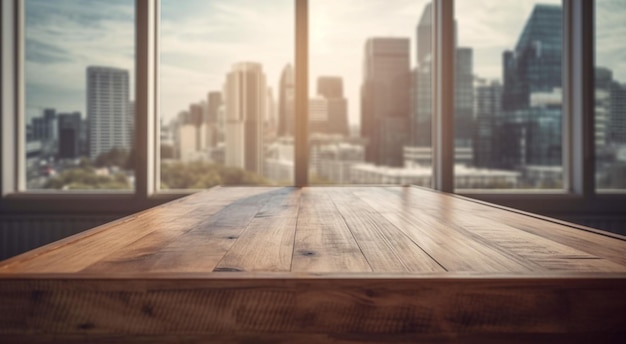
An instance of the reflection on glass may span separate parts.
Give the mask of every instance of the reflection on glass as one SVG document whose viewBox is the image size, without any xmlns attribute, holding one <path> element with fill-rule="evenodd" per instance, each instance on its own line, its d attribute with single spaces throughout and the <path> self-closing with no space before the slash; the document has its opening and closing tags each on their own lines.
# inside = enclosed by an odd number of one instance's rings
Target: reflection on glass
<svg viewBox="0 0 626 344">
<path fill-rule="evenodd" d="M 456 21 L 455 90 L 455 187 L 462 189 L 510 189 L 563 189 L 562 140 L 561 130 L 562 106 L 562 10 L 560 2 L 550 0 L 505 2 L 493 0 L 483 1 L 479 7 L 472 2 L 456 1 Z"/>
<path fill-rule="evenodd" d="M 294 38 L 293 0 L 267 1 L 236 0 L 222 1 L 188 0 L 161 0 L 160 60 L 160 132 L 161 189 L 206 188 L 217 185 L 293 184 L 294 79 L 292 66 Z"/>
<path fill-rule="evenodd" d="M 310 81 L 309 120 L 310 184 L 414 184 L 430 186 L 432 173 L 430 132 L 431 128 L 430 44 L 431 40 L 431 7 L 428 1 L 402 0 L 391 2 L 379 0 L 357 1 L 342 1 L 319 0 L 310 2 Z"/>
<path fill-rule="evenodd" d="M 626 24 L 623 19 L 626 12 L 626 2 L 615 0 L 595 0 L 595 59 L 596 63 L 595 74 L 595 138 L 596 160 L 596 187 L 604 191 L 619 190 L 623 192 L 626 188 L 626 66 L 624 62 L 624 54 L 626 50 L 626 46 L 623 39 L 626 34 Z"/>
<path fill-rule="evenodd" d="M 75 0 L 52 1 L 40 0 L 26 0 L 25 5 L 25 77 L 26 173 L 27 189 L 132 189 L 134 177 L 133 153 L 134 113 L 132 86 L 134 58 L 134 0 L 95 0 L 88 3 Z"/>
</svg>

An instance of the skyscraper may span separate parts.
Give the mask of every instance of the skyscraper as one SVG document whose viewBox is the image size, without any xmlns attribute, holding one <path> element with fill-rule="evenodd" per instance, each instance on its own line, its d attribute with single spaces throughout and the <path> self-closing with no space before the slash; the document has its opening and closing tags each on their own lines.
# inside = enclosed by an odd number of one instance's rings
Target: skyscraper
<svg viewBox="0 0 626 344">
<path fill-rule="evenodd" d="M 562 49 L 562 10 L 560 6 L 537 4 L 534 8 L 521 33 L 514 51 L 506 51 L 503 55 L 503 74 L 504 78 L 501 107 L 504 114 L 497 120 L 493 130 L 498 134 L 493 143 L 496 154 L 491 167 L 512 168 L 522 168 L 529 165 L 558 166 L 562 164 L 561 135 L 562 100 L 561 91 L 562 67 L 561 63 Z"/>
<path fill-rule="evenodd" d="M 263 174 L 264 145 L 263 136 L 263 123 L 265 116 L 267 96 L 266 79 L 261 64 L 252 62 L 242 62 L 234 65 L 227 76 L 224 88 L 226 119 L 226 147 L 225 162 L 227 166 L 239 167 L 258 174 Z"/>
<path fill-rule="evenodd" d="M 558 5 L 548 5 L 538 4 L 534 8 L 519 38 L 514 51 L 505 51 L 503 55 L 503 73 L 504 77 L 502 109 L 506 111 L 524 109 L 529 108 L 531 94 L 537 92 L 551 92 L 556 88 L 561 88 L 562 76 L 562 8 Z"/>
<path fill-rule="evenodd" d="M 293 136 L 295 125 L 295 96 L 294 73 L 291 65 L 287 64 L 283 69 L 280 80 L 278 112 L 279 116 L 278 131 L 278 136 Z"/>
<path fill-rule="evenodd" d="M 317 82 L 317 94 L 322 96 L 328 99 L 337 98 L 343 98 L 343 82 L 341 77 L 331 76 L 319 76 Z"/>
<path fill-rule="evenodd" d="M 75 112 L 73 113 L 63 113 L 58 115 L 58 132 L 59 136 L 58 153 L 59 158 L 77 158 L 79 155 L 79 147 L 81 127 L 81 116 L 79 112 Z"/>
<path fill-rule="evenodd" d="M 496 158 L 494 153 L 495 149 L 494 144 L 495 126 L 497 118 L 501 116 L 502 85 L 499 81 L 495 80 L 488 83 L 481 81 L 475 88 L 475 100 L 476 122 L 474 130 L 474 138 L 473 142 L 474 150 L 474 160 L 473 162 L 476 167 L 482 167 L 489 168 L 493 167 L 493 162 Z"/>
<path fill-rule="evenodd" d="M 219 108 L 222 104 L 222 96 L 221 92 L 214 91 L 208 93 L 207 97 L 208 105 L 207 122 L 212 123 L 217 123 L 218 119 L 218 112 Z"/>
<path fill-rule="evenodd" d="M 404 145 L 408 144 L 409 96 L 409 82 L 410 78 L 409 57 L 409 38 L 369 38 L 365 44 L 364 77 L 361 92 L 361 135 L 369 141 L 366 150 L 366 160 L 379 165 L 396 166 L 402 166 L 403 162 L 402 152 Z"/>
<path fill-rule="evenodd" d="M 317 87 L 317 95 L 326 99 L 327 113 L 327 127 L 326 132 L 330 134 L 340 134 L 345 136 L 349 135 L 347 107 L 347 100 L 343 94 L 343 81 L 341 77 L 331 76 L 323 76 L 318 78 Z"/>
<path fill-rule="evenodd" d="M 89 126 L 90 157 L 94 159 L 100 154 L 108 152 L 113 148 L 131 149 L 131 121 L 128 107 L 129 99 L 129 74 L 128 70 L 109 67 L 91 66 L 87 68 L 87 115 Z"/>
<path fill-rule="evenodd" d="M 224 134 L 225 128 L 221 124 L 219 120 L 219 116 L 220 108 L 223 105 L 222 94 L 223 93 L 214 91 L 215 92 L 209 92 L 207 98 L 208 109 L 207 114 L 207 131 L 208 131 L 207 135 L 209 142 L 209 147 L 215 147 L 217 143 L 223 141 Z"/>
<path fill-rule="evenodd" d="M 416 29 L 417 41 L 416 48 L 417 66 L 413 79 L 414 102 L 411 123 L 411 143 L 416 146 L 431 146 L 432 116 L 432 72 L 431 68 L 432 52 L 432 6 L 429 2 L 425 7 Z M 458 47 L 455 33 L 455 70 L 454 107 L 455 111 L 454 122 L 454 138 L 456 147 L 471 147 L 473 132 L 473 109 L 474 105 L 473 92 L 473 49 L 468 47 Z"/>
</svg>

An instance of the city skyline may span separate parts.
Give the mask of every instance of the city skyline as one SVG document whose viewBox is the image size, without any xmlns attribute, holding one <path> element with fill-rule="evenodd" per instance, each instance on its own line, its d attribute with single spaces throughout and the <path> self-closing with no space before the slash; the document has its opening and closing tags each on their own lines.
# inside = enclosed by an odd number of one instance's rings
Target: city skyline
<svg viewBox="0 0 626 344">
<path fill-rule="evenodd" d="M 60 112 L 78 111 L 85 115 L 84 85 L 76 69 L 84 69 L 88 65 L 106 65 L 130 70 L 130 88 L 134 90 L 134 46 L 132 38 L 134 34 L 132 1 L 95 1 L 88 9 L 73 5 L 73 1 L 56 1 L 52 6 L 48 1 L 30 0 L 26 2 L 26 52 L 27 118 L 37 117 L 45 107 L 54 107 Z M 190 103 L 203 99 L 209 90 L 220 90 L 224 75 L 231 64 L 243 59 L 231 59 L 224 62 L 225 69 L 217 71 L 216 64 L 206 57 L 206 51 L 213 51 L 232 36 L 239 36 L 239 41 L 233 41 L 228 51 L 234 52 L 259 36 L 245 36 L 250 29 L 235 30 L 238 26 L 231 23 L 246 20 L 251 28 L 262 19 L 263 14 L 273 10 L 273 17 L 286 16 L 289 29 L 293 29 L 292 2 L 265 4 L 257 2 L 258 13 L 252 13 L 246 1 L 230 1 L 226 3 L 204 2 L 185 2 L 179 6 L 165 0 L 162 5 L 163 31 L 172 29 L 173 37 L 195 37 L 194 44 L 184 44 L 187 40 L 175 38 L 180 44 L 171 48 L 179 57 L 164 58 L 168 51 L 162 51 L 161 74 L 169 70 L 180 76 L 175 84 L 161 81 L 161 98 L 176 99 L 177 103 L 161 104 L 163 116 L 167 120 L 174 117 Z M 373 1 L 366 6 L 356 6 L 351 2 L 316 1 L 311 4 L 310 73 L 310 91 L 314 97 L 316 76 L 335 75 L 344 78 L 344 87 L 349 106 L 350 124 L 356 124 L 360 113 L 358 101 L 359 97 L 361 58 L 359 54 L 365 41 L 346 34 L 358 30 L 358 37 L 377 36 L 404 36 L 411 39 L 411 55 L 415 46 L 414 31 L 426 1 L 401 1 L 393 8 L 381 5 L 381 1 Z M 456 5 L 459 30 L 459 44 L 474 48 L 474 75 L 488 79 L 501 79 L 500 53 L 505 49 L 512 49 L 516 42 L 510 41 L 518 36 L 535 2 L 496 3 L 492 1 L 468 2 L 458 1 Z M 597 64 L 613 69 L 614 79 L 626 81 L 626 65 L 618 38 L 624 30 L 606 30 L 598 30 L 598 48 L 608 49 L 597 54 Z M 257 49 L 258 62 L 262 63 L 270 84 L 276 97 L 280 73 L 289 58 L 278 61 L 263 56 L 263 52 Z M 621 22 L 620 11 L 609 8 L 602 11 L 601 27 L 614 28 Z M 329 50 L 338 56 L 355 56 L 357 63 L 344 59 L 333 64 L 325 63 Z M 185 96 L 169 95 L 164 84 L 180 91 Z M 282 21 L 272 20 L 258 28 L 262 34 L 268 26 Z M 209 83 L 203 70 L 212 69 L 215 75 Z M 211 11 L 196 11 L 197 7 L 206 3 L 211 5 Z M 600 2 L 598 6 L 625 6 L 616 2 Z M 348 16 L 357 8 L 359 17 L 353 14 L 356 19 L 349 20 Z M 100 41 L 93 42 L 93 37 L 103 37 L 107 50 Z M 392 14 L 397 14 L 392 28 L 388 24 Z M 59 34 L 73 33 L 62 40 L 55 39 Z M 226 23 L 235 28 L 228 32 L 223 31 Z M 287 48 L 284 52 L 291 58 L 293 49 Z M 535 3 L 555 3 L 555 1 L 539 1 Z M 191 52 L 195 58 L 183 58 Z M 198 41 L 207 41 L 201 46 L 197 45 Z M 168 18 L 172 20 L 171 25 L 166 25 Z M 211 20 L 215 15 L 221 20 Z M 333 11 L 325 11 L 332 5 Z M 323 10 L 324 15 L 315 15 Z M 377 15 L 377 20 L 368 20 Z M 286 39 L 291 45 L 293 39 Z"/>
</svg>

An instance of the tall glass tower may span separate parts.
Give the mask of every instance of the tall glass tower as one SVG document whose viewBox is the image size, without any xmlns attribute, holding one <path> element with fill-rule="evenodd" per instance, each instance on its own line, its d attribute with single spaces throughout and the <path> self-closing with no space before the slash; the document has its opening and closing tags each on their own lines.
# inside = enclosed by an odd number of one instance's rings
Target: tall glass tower
<svg viewBox="0 0 626 344">
<path fill-rule="evenodd" d="M 113 148 L 130 149 L 132 141 L 132 121 L 129 109 L 129 71 L 123 69 L 90 65 L 87 69 L 87 114 L 89 129 L 90 158 L 95 159 L 101 154 L 109 151 Z"/>
</svg>

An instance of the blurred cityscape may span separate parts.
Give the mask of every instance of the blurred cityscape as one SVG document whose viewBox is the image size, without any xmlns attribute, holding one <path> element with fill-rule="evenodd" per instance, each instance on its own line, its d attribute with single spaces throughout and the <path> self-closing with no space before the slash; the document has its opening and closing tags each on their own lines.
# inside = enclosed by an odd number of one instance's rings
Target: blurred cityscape
<svg viewBox="0 0 626 344">
<path fill-rule="evenodd" d="M 537 4 L 515 42 L 502 55 L 502 79 L 487 79 L 473 73 L 473 47 L 456 46 L 454 103 L 455 181 L 457 188 L 563 188 L 562 110 L 562 10 L 561 6 Z M 309 99 L 309 158 L 311 184 L 413 184 L 430 186 L 432 173 L 431 7 L 427 4 L 416 26 L 416 47 L 411 47 L 409 37 L 372 37 L 363 43 L 360 126 L 349 125 L 348 106 L 341 75 L 316 76 L 315 96 Z M 190 104 L 170 120 L 160 119 L 161 188 L 203 188 L 219 184 L 292 184 L 294 176 L 295 83 L 293 65 L 286 63 L 281 74 L 270 77 L 279 81 L 277 89 L 271 88 L 261 62 L 237 62 L 225 74 L 222 90 L 208 90 L 198 102 Z M 127 189 L 133 187 L 135 112 L 129 97 L 129 70 L 92 65 L 86 69 L 86 117 L 79 112 L 57 113 L 54 108 L 42 109 L 41 116 L 32 118 L 26 127 L 27 180 L 29 189 L 51 188 L 64 189 Z M 626 188 L 626 84 L 614 79 L 610 69 L 598 66 L 595 71 L 595 132 L 597 185 L 601 188 Z M 411 49 L 417 49 L 415 67 L 411 68 Z"/>
</svg>

